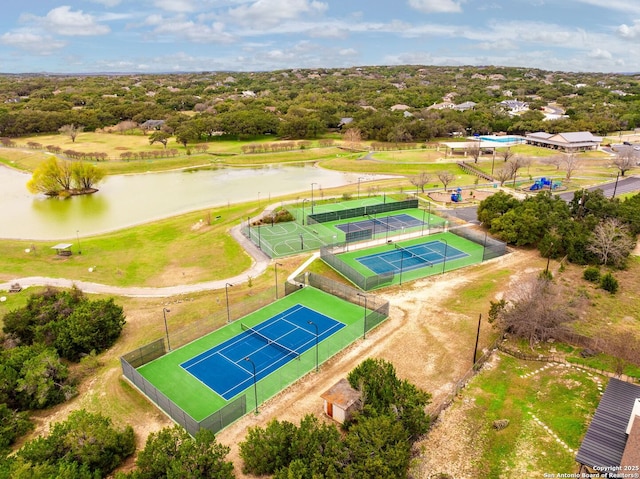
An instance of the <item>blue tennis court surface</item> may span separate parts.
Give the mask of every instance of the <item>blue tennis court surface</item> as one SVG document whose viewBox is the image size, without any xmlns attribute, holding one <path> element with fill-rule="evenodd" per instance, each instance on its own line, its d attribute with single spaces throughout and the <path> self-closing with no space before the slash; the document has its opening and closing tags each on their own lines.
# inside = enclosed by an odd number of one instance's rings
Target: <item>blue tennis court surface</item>
<svg viewBox="0 0 640 479">
<path fill-rule="evenodd" d="M 446 260 L 453 260 L 465 257 L 470 255 L 458 249 L 448 245 L 441 241 L 431 241 L 398 249 L 397 247 L 392 250 L 360 257 L 355 259 L 360 263 L 372 271 L 377 274 L 383 274 L 391 272 L 395 272 L 407 271 L 435 265 L 444 261 L 446 251 Z"/>
<path fill-rule="evenodd" d="M 315 347 L 316 341 L 316 324 L 318 331 L 318 342 L 322 341 L 346 325 L 304 306 L 298 304 L 238 335 L 181 364 L 182 367 L 225 399 L 229 400 L 253 384 L 253 365 L 244 358 L 249 358 L 255 365 L 257 382 L 310 348 Z"/>
<path fill-rule="evenodd" d="M 346 233 L 364 230 L 373 230 L 373 233 L 389 231 L 396 231 L 412 227 L 420 226 L 424 224 L 422 221 L 408 214 L 399 214 L 395 215 L 390 215 L 386 217 L 378 218 L 367 215 L 365 220 L 339 224 L 335 225 L 337 228 Z"/>
</svg>

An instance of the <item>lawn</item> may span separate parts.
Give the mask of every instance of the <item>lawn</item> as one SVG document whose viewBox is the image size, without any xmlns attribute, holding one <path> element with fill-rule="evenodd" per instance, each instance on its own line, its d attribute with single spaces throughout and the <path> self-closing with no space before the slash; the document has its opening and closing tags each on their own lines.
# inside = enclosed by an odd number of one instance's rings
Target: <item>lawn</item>
<svg viewBox="0 0 640 479">
<path fill-rule="evenodd" d="M 522 361 L 498 352 L 488 366 L 471 381 L 422 444 L 429 473 L 444 472 L 456 477 L 463 475 L 451 456 L 467 448 L 473 448 L 464 465 L 466 476 L 481 479 L 511 477 L 541 477 L 545 473 L 576 473 L 575 455 L 599 401 L 601 393 L 606 385 L 606 380 L 571 367 L 548 363 Z M 447 450 L 437 451 L 435 447 L 445 431 L 450 435 L 459 435 L 457 444 L 450 444 Z M 493 421 L 506 419 L 510 422 L 506 428 L 497 431 L 493 426 Z"/>
</svg>

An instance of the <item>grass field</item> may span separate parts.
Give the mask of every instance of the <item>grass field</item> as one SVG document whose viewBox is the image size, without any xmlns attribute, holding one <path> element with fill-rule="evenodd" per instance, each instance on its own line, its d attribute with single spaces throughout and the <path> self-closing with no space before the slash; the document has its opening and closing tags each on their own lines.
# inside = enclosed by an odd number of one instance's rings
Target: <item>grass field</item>
<svg viewBox="0 0 640 479">
<path fill-rule="evenodd" d="M 140 373 L 192 417 L 197 420 L 203 419 L 228 403 L 224 399 L 181 368 L 180 364 L 217 345 L 241 333 L 241 321 L 235 321 L 159 358 L 139 368 Z M 242 322 L 250 326 L 256 325 L 297 304 L 301 304 L 347 325 L 329 338 L 319 344 L 318 353 L 319 363 L 323 362 L 334 355 L 363 334 L 363 308 L 313 288 L 306 287 L 283 298 L 243 318 Z M 315 368 L 316 350 L 313 348 L 300 355 L 300 359 L 293 360 L 257 383 L 258 404 L 260 404 Z M 254 394 L 247 394 L 247 411 L 255 408 Z"/>
<path fill-rule="evenodd" d="M 510 477 L 542 477 L 543 473 L 577 473 L 575 456 L 607 380 L 577 369 L 556 364 L 523 361 L 498 353 L 490 366 L 473 378 L 423 444 L 427 458 L 426 466 L 430 473 L 443 472 L 455 477 L 466 477 L 480 479 Z M 507 419 L 509 423 L 505 429 L 495 430 L 492 426 L 494 420 Z M 455 443 L 438 448 L 444 432 L 451 438 L 456 437 Z M 466 457 L 463 465 L 456 457 Z"/>
</svg>

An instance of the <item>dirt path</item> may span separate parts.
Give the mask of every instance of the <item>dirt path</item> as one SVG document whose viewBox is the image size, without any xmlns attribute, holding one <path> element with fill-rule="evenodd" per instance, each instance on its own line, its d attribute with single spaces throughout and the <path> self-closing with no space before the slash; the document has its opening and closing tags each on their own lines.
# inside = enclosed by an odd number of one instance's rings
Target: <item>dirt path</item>
<svg viewBox="0 0 640 479">
<path fill-rule="evenodd" d="M 304 415 L 310 413 L 324 418 L 320 395 L 367 357 L 383 358 L 393 363 L 399 376 L 408 380 L 433 394 L 433 402 L 437 402 L 445 397 L 454 383 L 471 365 L 473 342 L 469 343 L 468 336 L 457 334 L 457 328 L 470 325 L 464 322 L 477 321 L 443 309 L 442 304 L 480 275 L 485 278 L 493 272 L 508 267 L 518 270 L 530 265 L 532 253 L 517 252 L 474 268 L 468 268 L 438 277 L 415 282 L 379 295 L 391 302 L 390 318 L 378 328 L 321 367 L 319 374 L 312 373 L 260 407 L 259 415 L 249 414 L 217 435 L 218 441 L 231 447 L 229 458 L 235 465 L 237 478 L 250 478 L 254 476 L 242 474 L 238 444 L 243 441 L 248 427 L 257 426 L 263 427 L 273 418 L 290 421 L 297 424 Z"/>
</svg>

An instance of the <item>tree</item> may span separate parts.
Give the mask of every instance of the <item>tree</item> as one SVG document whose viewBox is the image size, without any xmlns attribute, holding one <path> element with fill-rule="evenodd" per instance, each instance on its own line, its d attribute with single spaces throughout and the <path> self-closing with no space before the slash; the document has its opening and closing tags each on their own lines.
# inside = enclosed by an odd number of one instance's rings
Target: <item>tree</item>
<svg viewBox="0 0 640 479">
<path fill-rule="evenodd" d="M 425 407 L 430 401 L 430 395 L 405 380 L 401 380 L 396 376 L 395 369 L 391 363 L 381 359 L 367 359 L 361 363 L 348 374 L 347 379 L 352 387 L 362 393 L 363 413 L 366 417 L 381 415 L 390 415 L 393 419 L 402 423 L 408 437 L 415 439 L 428 430 L 429 424 L 429 418 L 424 411 Z"/>
<path fill-rule="evenodd" d="M 231 479 L 235 477 L 233 473 L 233 463 L 224 460 L 229 452 L 229 448 L 216 442 L 214 433 L 202 428 L 193 439 L 182 427 L 175 426 L 171 428 L 165 428 L 149 435 L 144 449 L 139 453 L 136 463 L 137 469 L 128 476 L 134 479 L 150 479 L 181 478 L 206 479 L 210 478 L 223 479 Z"/>
<path fill-rule="evenodd" d="M 527 340 L 532 348 L 537 341 L 545 341 L 564 330 L 565 324 L 572 319 L 563 301 L 562 292 L 548 278 L 537 277 L 517 283 L 509 294 L 510 298 L 506 307 L 497 312 L 496 324 L 499 329 L 516 337 Z"/>
<path fill-rule="evenodd" d="M 562 162 L 564 165 L 566 173 L 565 177 L 566 181 L 570 181 L 574 171 L 580 168 L 581 164 L 576 154 L 574 153 L 569 153 L 562 156 Z"/>
<path fill-rule="evenodd" d="M 587 248 L 591 252 L 596 255 L 602 264 L 609 264 L 618 267 L 622 267 L 631 252 L 635 246 L 635 242 L 630 235 L 628 227 L 620 222 L 617 218 L 607 218 L 599 223 L 594 229 Z"/>
<path fill-rule="evenodd" d="M 417 175 L 410 177 L 410 181 L 412 185 L 417 186 L 423 194 L 425 191 L 425 185 L 431 180 L 431 175 L 424 171 Z"/>
<path fill-rule="evenodd" d="M 288 466 L 293 459 L 291 444 L 296 431 L 296 425 L 287 421 L 280 421 L 273 419 L 265 428 L 255 427 L 249 428 L 246 438 L 240 445 L 240 455 L 243 460 L 243 472 L 257 475 L 272 474 L 278 470 Z"/>
<path fill-rule="evenodd" d="M 74 144 L 79 133 L 80 133 L 84 130 L 84 126 L 76 126 L 73 124 L 64 125 L 58 129 L 59 132 L 69 137 Z"/>
<path fill-rule="evenodd" d="M 29 430 L 33 428 L 33 424 L 29 420 L 27 413 L 23 412 L 18 412 L 10 408 L 5 403 L 0 403 L 0 454 L 6 451 L 15 441 L 19 436 L 26 434 Z"/>
<path fill-rule="evenodd" d="M 358 149 L 362 140 L 362 135 L 360 129 L 353 127 L 355 128 L 350 128 L 345 131 L 344 136 L 344 140 L 347 144 L 349 148 Z"/>
<path fill-rule="evenodd" d="M 154 131 L 149 137 L 149 141 L 150 145 L 152 145 L 157 142 L 161 143 L 164 147 L 166 149 L 170 136 L 168 132 L 162 131 Z"/>
<path fill-rule="evenodd" d="M 411 455 L 411 444 L 408 439 L 407 431 L 402 427 L 402 423 L 387 415 L 363 418 L 350 427 L 345 439 L 346 446 L 349 452 L 349 462 L 345 472 L 345 477 L 376 478 L 397 478 L 406 477 Z"/>
<path fill-rule="evenodd" d="M 497 169 L 499 170 L 494 173 L 493 177 L 499 181 L 500 186 L 503 186 L 506 181 L 513 177 L 513 173 L 512 168 L 507 164 Z"/>
<path fill-rule="evenodd" d="M 469 156 L 474 159 L 474 163 L 477 163 L 479 158 L 481 154 L 480 142 L 474 142 L 468 146 L 465 150 L 468 156 Z"/>
<path fill-rule="evenodd" d="M 115 429 L 111 424 L 111 420 L 99 414 L 93 414 L 83 410 L 78 410 L 71 413 L 66 421 L 53 424 L 48 436 L 37 438 L 26 443 L 17 454 L 18 457 L 33 464 L 75 463 L 86 467 L 98 477 L 103 477 L 109 474 L 135 451 L 135 439 L 133 430 L 130 425 L 121 430 Z"/>
<path fill-rule="evenodd" d="M 455 175 L 451 172 L 447 170 L 443 170 L 438 172 L 437 175 L 438 178 L 443 185 L 445 191 L 446 191 L 448 184 L 452 182 L 455 178 Z"/>
<path fill-rule="evenodd" d="M 509 147 L 507 148 L 498 152 L 499 156 L 503 159 L 505 163 L 515 155 L 515 154 Z"/>
<path fill-rule="evenodd" d="M 75 186 L 81 190 L 90 190 L 105 177 L 105 171 L 90 163 L 79 161 L 81 162 L 74 162 L 71 167 L 72 178 Z"/>
<path fill-rule="evenodd" d="M 490 225 L 493 219 L 503 215 L 510 210 L 520 205 L 520 201 L 511 195 L 502 191 L 498 191 L 498 192 L 481 201 L 478 207 L 477 216 L 480 222 L 486 225 Z"/>
<path fill-rule="evenodd" d="M 72 183 L 72 167 L 70 162 L 66 161 L 59 161 L 54 157 L 50 157 L 34 169 L 31 180 L 27 184 L 28 190 L 33 193 L 43 193 L 49 196 L 56 196 L 62 191 L 67 191 L 71 189 Z"/>
<path fill-rule="evenodd" d="M 626 172 L 637 166 L 638 160 L 638 156 L 635 150 L 631 147 L 627 147 L 618 151 L 613 161 L 614 166 L 620 171 L 620 175 L 624 177 Z"/>
<path fill-rule="evenodd" d="M 55 350 L 51 349 L 46 349 L 24 362 L 21 372 L 21 377 L 16 384 L 16 392 L 25 397 L 23 405 L 25 409 L 42 409 L 60 403 L 72 396 L 75 392 L 74 388 L 65 386 L 69 375 L 68 368 L 63 364 Z"/>
</svg>

